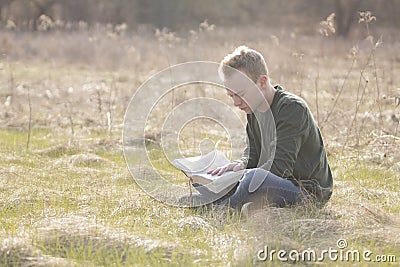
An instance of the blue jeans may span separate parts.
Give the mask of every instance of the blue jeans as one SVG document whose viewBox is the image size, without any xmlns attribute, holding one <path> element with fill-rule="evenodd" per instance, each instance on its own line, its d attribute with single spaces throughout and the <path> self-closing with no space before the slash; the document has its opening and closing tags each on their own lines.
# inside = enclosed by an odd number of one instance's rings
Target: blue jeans
<svg viewBox="0 0 400 267">
<path fill-rule="evenodd" d="M 267 206 L 272 206 L 283 207 L 302 204 L 304 193 L 300 188 L 288 180 L 280 177 L 270 172 L 260 168 L 255 169 L 249 169 L 235 187 L 227 195 L 223 196 L 213 203 L 228 205 L 239 210 L 246 202 L 253 202 L 255 206 L 261 208 Z M 199 184 L 193 184 L 194 187 L 200 192 L 203 197 L 215 199 L 215 194 Z M 253 179 L 259 180 L 259 185 L 255 190 L 251 188 L 250 184 Z"/>
</svg>

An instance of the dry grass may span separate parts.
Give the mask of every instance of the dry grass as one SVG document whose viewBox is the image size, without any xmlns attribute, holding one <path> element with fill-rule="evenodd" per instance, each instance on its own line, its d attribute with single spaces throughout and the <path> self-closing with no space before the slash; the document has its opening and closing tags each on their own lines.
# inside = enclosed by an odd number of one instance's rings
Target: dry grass
<svg viewBox="0 0 400 267">
<path fill-rule="evenodd" d="M 318 36 L 297 36 L 292 32 L 257 29 L 221 29 L 217 28 L 178 35 L 161 30 L 155 34 L 148 29 L 116 34 L 101 28 L 82 31 L 34 33 L 11 31 L 1 33 L 0 50 L 7 52 L 0 63 L 0 229 L 0 265 L 46 266 L 151 265 L 258 265 L 255 252 L 265 245 L 288 249 L 325 249 L 335 246 L 338 238 L 345 238 L 353 248 L 368 248 L 376 254 L 397 254 L 400 246 L 399 148 L 398 124 L 400 116 L 395 97 L 400 95 L 400 72 L 399 41 L 395 40 L 375 47 L 367 40 L 352 41 Z M 172 64 L 193 60 L 218 61 L 236 46 L 243 43 L 261 51 L 266 57 L 273 79 L 289 91 L 299 94 L 306 100 L 315 115 L 317 109 L 335 180 L 335 191 L 331 200 L 324 209 L 306 208 L 281 209 L 271 208 L 244 217 L 224 210 L 186 210 L 162 205 L 142 192 L 128 173 L 123 157 L 121 136 L 123 116 L 132 93 L 151 75 Z M 30 91 L 32 125 L 29 148 L 26 150 L 29 116 L 27 87 Z M 155 165 L 163 172 L 175 175 L 173 169 L 160 161 Z M 198 132 L 192 148 L 205 136 Z M 160 135 L 155 131 L 151 140 L 156 144 Z M 139 173 L 148 167 L 137 164 Z M 357 51 L 349 52 L 354 45 L 359 46 Z M 189 132 L 186 145 L 192 142 Z M 373 51 L 375 61 L 369 58 Z M 318 86 L 316 99 L 316 78 Z"/>
</svg>

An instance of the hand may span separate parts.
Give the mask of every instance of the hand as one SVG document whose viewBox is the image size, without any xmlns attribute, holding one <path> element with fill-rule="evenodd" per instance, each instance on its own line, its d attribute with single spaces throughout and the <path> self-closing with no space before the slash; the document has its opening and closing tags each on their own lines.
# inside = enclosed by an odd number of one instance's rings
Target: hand
<svg viewBox="0 0 400 267">
<path fill-rule="evenodd" d="M 242 170 L 246 167 L 241 163 L 235 162 L 231 163 L 229 163 L 225 165 L 220 167 L 213 170 L 208 171 L 207 173 L 212 175 L 216 175 L 216 174 L 220 176 L 221 175 L 225 172 L 228 171 L 237 171 Z"/>
</svg>

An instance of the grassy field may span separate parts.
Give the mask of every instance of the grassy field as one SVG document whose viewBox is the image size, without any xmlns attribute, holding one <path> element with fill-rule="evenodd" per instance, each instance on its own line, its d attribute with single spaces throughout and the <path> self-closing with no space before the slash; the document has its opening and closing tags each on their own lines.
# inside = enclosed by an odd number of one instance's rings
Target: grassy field
<svg viewBox="0 0 400 267">
<path fill-rule="evenodd" d="M 400 261 L 400 166 L 398 126 L 400 115 L 395 101 L 400 94 L 400 72 L 399 41 L 394 39 L 380 44 L 377 38 L 354 40 L 317 36 L 298 36 L 290 32 L 274 32 L 240 29 L 240 36 L 232 29 L 198 29 L 187 36 L 164 31 L 154 34 L 148 31 L 118 34 L 107 29 L 89 31 L 36 33 L 2 32 L 0 77 L 0 266 L 192 266 L 223 266 L 282 265 L 275 253 L 273 262 L 261 261 L 256 256 L 266 246 L 271 250 L 314 250 L 319 253 L 330 248 L 336 249 L 339 238 L 347 240 L 347 250 L 371 251 L 370 259 L 375 260 L 377 255 L 386 255 L 385 261 Z M 323 208 L 303 207 L 288 209 L 269 208 L 263 211 L 240 214 L 219 208 L 194 210 L 163 205 L 140 190 L 128 171 L 123 154 L 122 135 L 124 113 L 134 92 L 148 77 L 173 64 L 193 60 L 218 61 L 235 47 L 243 43 L 261 51 L 266 57 L 273 80 L 289 91 L 301 95 L 309 104 L 322 131 L 335 181 L 333 199 Z M 186 136 L 185 149 L 195 148 L 205 135 L 201 133 Z M 168 163 L 160 161 L 154 165 L 162 173 L 173 176 L 178 174 Z M 369 265 L 366 261 L 331 261 L 326 257 L 324 263 L 331 265 Z M 154 142 L 159 142 L 159 133 L 153 132 Z M 313 262 L 299 261 L 300 265 L 313 265 Z M 138 163 L 138 172 L 144 166 Z"/>
</svg>

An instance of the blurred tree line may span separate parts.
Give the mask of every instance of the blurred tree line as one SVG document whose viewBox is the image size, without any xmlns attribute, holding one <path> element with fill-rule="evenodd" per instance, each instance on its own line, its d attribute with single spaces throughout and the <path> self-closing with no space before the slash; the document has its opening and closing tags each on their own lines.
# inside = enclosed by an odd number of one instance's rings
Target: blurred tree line
<svg viewBox="0 0 400 267">
<path fill-rule="evenodd" d="M 400 1 L 396 0 L 296 0 L 292 1 L 272 0 L 220 0 L 216 1 L 208 0 L 197 1 L 179 0 L 55 0 L 0 0 L 1 24 L 13 23 L 16 27 L 32 30 L 37 30 L 38 18 L 43 14 L 54 20 L 58 20 L 75 22 L 84 21 L 90 25 L 96 23 L 107 23 L 118 24 L 125 23 L 132 29 L 141 24 L 148 24 L 160 28 L 168 28 L 175 31 L 197 27 L 205 19 L 218 26 L 233 26 L 241 24 L 250 24 L 284 27 L 295 27 L 305 31 L 317 22 L 323 20 L 331 13 L 335 13 L 337 35 L 346 36 L 351 32 L 352 25 L 358 21 L 358 11 L 370 10 L 377 18 L 378 26 L 400 28 Z"/>
</svg>

